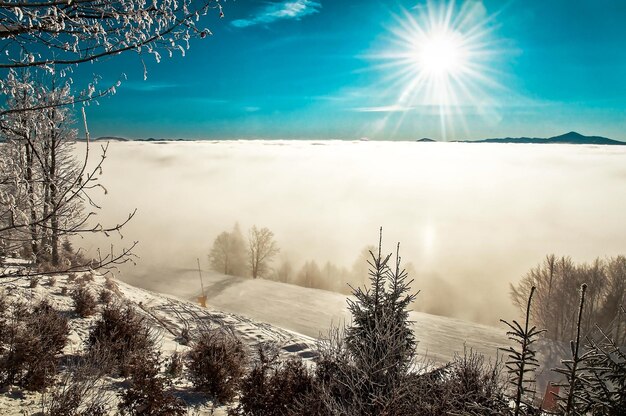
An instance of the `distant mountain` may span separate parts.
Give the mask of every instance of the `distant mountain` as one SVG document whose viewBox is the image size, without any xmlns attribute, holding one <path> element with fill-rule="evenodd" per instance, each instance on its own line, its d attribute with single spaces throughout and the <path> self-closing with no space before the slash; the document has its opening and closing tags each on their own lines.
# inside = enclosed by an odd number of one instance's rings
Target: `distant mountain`
<svg viewBox="0 0 626 416">
<path fill-rule="evenodd" d="M 416 140 L 416 142 L 436 142 L 436 140 L 428 138 L 424 138 Z"/>
<path fill-rule="evenodd" d="M 495 138 L 479 140 L 465 140 L 459 142 L 472 143 L 519 143 L 542 144 L 575 144 L 598 145 L 626 145 L 626 142 L 619 141 L 599 136 L 585 136 L 574 131 L 561 135 L 548 138 L 531 138 L 527 137 L 515 138 Z"/>
</svg>

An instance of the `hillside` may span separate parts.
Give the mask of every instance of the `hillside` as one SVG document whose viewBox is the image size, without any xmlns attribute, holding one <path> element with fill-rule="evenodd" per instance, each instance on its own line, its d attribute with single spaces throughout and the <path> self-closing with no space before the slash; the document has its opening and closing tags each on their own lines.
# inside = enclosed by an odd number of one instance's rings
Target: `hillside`
<svg viewBox="0 0 626 416">
<path fill-rule="evenodd" d="M 297 356 L 312 364 L 317 354 L 315 337 L 326 331 L 331 324 L 341 324 L 349 320 L 345 297 L 339 294 L 259 279 L 255 280 L 204 272 L 204 284 L 208 307 L 202 307 L 194 302 L 194 286 L 181 284 L 186 279 L 185 273 L 173 274 L 180 277 L 169 282 L 171 288 L 185 288 L 190 300 L 153 292 L 93 273 L 76 276 L 60 275 L 44 278 L 33 288 L 29 278 L 8 279 L 0 282 L 5 305 L 16 301 L 33 305 L 44 299 L 69 319 L 69 342 L 64 349 L 61 361 L 67 363 L 84 351 L 90 331 L 105 306 L 99 305 L 94 316 L 82 318 L 75 312 L 71 292 L 82 283 L 96 296 L 105 287 L 114 294 L 113 302 L 132 306 L 139 312 L 158 335 L 158 348 L 164 360 L 176 353 L 185 353 L 189 348 L 182 335 L 186 331 L 192 334 L 209 326 L 227 326 L 251 351 L 261 343 L 269 342 L 276 345 L 282 357 Z M 457 355 L 471 349 L 485 355 L 492 362 L 498 355 L 498 348 L 509 344 L 502 329 L 412 311 L 410 315 L 417 340 L 418 365 L 435 366 L 449 362 Z M 26 391 L 16 386 L 9 386 L 0 392 L 0 415 L 31 414 L 41 410 L 45 395 Z M 216 407 L 201 394 L 195 392 L 185 375 L 171 379 L 174 394 L 185 399 L 195 414 L 226 415 L 227 407 Z M 546 383 L 555 378 L 548 369 L 557 366 L 563 349 L 541 340 L 539 359 L 545 364 L 538 374 L 538 391 L 544 391 Z M 105 376 L 99 385 L 113 410 L 127 383 L 124 378 Z M 60 378 L 68 372 L 62 364 Z"/>
<path fill-rule="evenodd" d="M 189 349 L 180 337 L 185 328 L 192 334 L 197 328 L 207 325 L 226 325 L 252 350 L 261 342 L 271 342 L 276 344 L 283 356 L 297 355 L 307 361 L 316 355 L 313 351 L 315 343 L 313 339 L 235 314 L 222 312 L 211 307 L 203 308 L 191 302 L 171 296 L 159 294 L 137 288 L 116 280 L 107 283 L 105 277 L 95 274 L 89 274 L 87 278 L 90 291 L 96 296 L 105 286 L 113 287 L 114 301 L 130 305 L 138 310 L 157 333 L 162 357 L 167 359 L 175 352 L 183 353 Z M 63 351 L 63 361 L 67 361 L 84 350 L 90 329 L 98 318 L 99 312 L 87 318 L 80 318 L 74 310 L 71 292 L 77 285 L 79 281 L 65 275 L 54 276 L 52 285 L 50 278 L 43 278 L 40 284 L 32 289 L 28 278 L 12 279 L 0 282 L 0 287 L 8 304 L 16 300 L 28 305 L 46 298 L 53 307 L 69 318 L 70 333 L 68 343 Z M 42 394 L 27 392 L 15 386 L 9 386 L 0 393 L 0 415 L 15 415 L 32 414 L 41 410 Z M 213 409 L 211 402 L 207 402 L 200 394 L 196 393 L 185 379 L 176 377 L 173 381 L 173 387 L 177 395 L 184 396 L 186 401 L 192 403 L 199 414 L 225 415 L 225 409 Z M 123 388 L 123 380 L 107 376 L 103 381 L 104 391 L 111 403 L 116 403 L 118 394 Z M 98 311 L 102 310 L 103 305 L 99 305 Z"/>
<path fill-rule="evenodd" d="M 261 279 L 254 280 L 245 278 L 229 276 L 210 271 L 203 271 L 204 286 L 208 304 L 224 312 L 240 314 L 254 320 L 266 323 L 314 338 L 327 332 L 330 326 L 349 322 L 350 317 L 347 309 L 346 296 L 335 292 L 306 288 L 294 285 Z M 461 320 L 412 311 L 411 316 L 419 343 L 418 354 L 427 360 L 442 364 L 449 361 L 466 346 L 495 359 L 497 348 L 507 344 L 504 327 L 498 328 Z M 200 284 L 197 270 L 189 269 L 174 269 L 166 271 L 150 271 L 129 281 L 129 283 L 140 286 L 146 284 L 181 298 L 193 300 L 200 294 Z M 501 317 L 508 319 L 513 317 Z"/>
</svg>

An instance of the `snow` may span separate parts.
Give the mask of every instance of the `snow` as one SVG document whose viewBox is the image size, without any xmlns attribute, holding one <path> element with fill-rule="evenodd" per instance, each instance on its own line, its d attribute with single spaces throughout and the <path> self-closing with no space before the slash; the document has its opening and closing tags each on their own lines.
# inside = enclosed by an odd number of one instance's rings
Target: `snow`
<svg viewBox="0 0 626 416">
<path fill-rule="evenodd" d="M 350 323 L 345 296 L 337 293 L 301 287 L 268 280 L 239 278 L 212 272 L 203 272 L 208 307 L 204 308 L 196 304 L 198 281 L 197 270 L 172 274 L 168 287 L 173 294 L 163 294 L 139 288 L 115 279 L 108 281 L 102 275 L 92 274 L 87 286 L 96 296 L 104 286 L 113 287 L 114 297 L 135 307 L 145 315 L 152 326 L 159 332 L 160 346 L 163 359 L 175 352 L 184 352 L 189 348 L 181 344 L 180 333 L 186 328 L 192 331 L 205 325 L 226 325 L 232 328 L 235 334 L 252 349 L 261 342 L 272 342 L 279 346 L 282 356 L 297 355 L 309 361 L 316 356 L 315 347 L 317 337 L 324 334 L 331 327 Z M 504 329 L 418 312 L 410 312 L 418 342 L 417 350 L 420 363 L 431 366 L 446 363 L 467 348 L 482 353 L 492 360 L 500 354 L 498 348 L 508 344 Z M 36 288 L 30 288 L 28 279 L 24 278 L 0 283 L 8 298 L 30 302 L 45 298 L 70 318 L 70 336 L 64 354 L 76 354 L 82 351 L 91 326 L 98 317 L 80 318 L 74 312 L 70 292 L 76 284 L 65 275 L 60 275 L 53 286 L 49 284 L 49 278 L 44 277 Z M 0 415 L 17 415 L 41 410 L 41 395 L 10 387 L 0 393 Z M 184 381 L 176 379 L 174 385 L 179 393 L 198 405 L 197 414 L 226 415 L 225 408 L 214 409 Z M 540 357 L 545 356 L 549 363 L 539 375 L 538 385 L 540 393 L 552 376 L 547 369 L 558 365 L 558 357 L 552 353 L 550 344 L 542 343 Z M 122 380 L 109 379 L 109 393 L 114 401 Z"/>
<path fill-rule="evenodd" d="M 112 280 L 114 287 L 114 297 L 119 301 L 130 304 L 147 317 L 149 322 L 158 332 L 159 346 L 163 358 L 169 357 L 174 351 L 183 352 L 189 348 L 181 343 L 180 334 L 185 327 L 192 331 L 205 325 L 226 325 L 232 328 L 234 333 L 252 350 L 261 342 L 271 342 L 276 344 L 283 356 L 297 355 L 308 361 L 315 356 L 315 340 L 311 338 L 233 313 L 225 313 L 213 308 L 203 308 L 192 302 L 178 298 L 144 290 L 116 280 Z M 93 322 L 98 318 L 98 314 L 87 318 L 81 318 L 73 311 L 73 302 L 70 295 L 77 283 L 66 275 L 57 275 L 55 285 L 50 285 L 50 278 L 44 277 L 36 288 L 30 288 L 28 278 L 0 281 L 0 286 L 9 300 L 20 300 L 28 303 L 46 299 L 57 309 L 68 316 L 70 329 L 69 338 L 63 354 L 68 356 L 80 353 L 83 349 Z M 12 385 L 0 392 L 0 415 L 20 415 L 41 411 L 41 394 L 24 391 Z M 199 407 L 193 410 L 199 414 L 225 415 L 225 409 L 213 409 L 211 403 L 203 401 L 199 395 L 192 392 L 192 387 L 177 378 L 173 387 L 191 397 Z M 95 297 L 105 287 L 107 278 L 97 274 L 91 274 L 87 286 Z M 120 391 L 119 380 L 108 379 L 108 393 L 114 401 L 116 393 Z"/>
<path fill-rule="evenodd" d="M 350 318 L 345 295 L 333 292 L 302 287 L 264 279 L 252 279 L 229 276 L 203 269 L 202 274 L 207 304 L 224 312 L 242 315 L 259 322 L 263 322 L 314 338 L 325 335 L 331 325 L 340 326 L 349 322 Z M 423 358 L 436 364 L 443 364 L 453 359 L 455 354 L 463 353 L 465 347 L 473 349 L 493 359 L 498 355 L 498 348 L 508 344 L 504 326 L 494 327 L 457 319 L 417 312 L 411 312 L 410 317 L 414 324 L 418 345 L 418 354 Z M 161 275 L 168 276 L 167 280 L 143 282 L 179 297 L 194 300 L 201 294 L 197 270 L 175 270 Z M 420 302 L 421 293 L 415 302 Z M 141 280 L 134 283 L 141 284 Z M 500 317 L 508 319 L 513 317 Z"/>
</svg>

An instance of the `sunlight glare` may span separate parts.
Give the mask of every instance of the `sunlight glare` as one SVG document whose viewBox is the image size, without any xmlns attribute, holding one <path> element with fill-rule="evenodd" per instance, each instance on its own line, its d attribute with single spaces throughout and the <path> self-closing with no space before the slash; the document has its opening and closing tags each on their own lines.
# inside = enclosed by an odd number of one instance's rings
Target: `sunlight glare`
<svg viewBox="0 0 626 416">
<path fill-rule="evenodd" d="M 496 104 L 490 92 L 504 89 L 496 80 L 497 74 L 492 65 L 493 58 L 502 56 L 504 51 L 499 49 L 492 35 L 493 19 L 489 17 L 482 2 L 465 1 L 458 8 L 454 1 L 432 1 L 410 11 L 404 10 L 402 15 L 396 16 L 385 51 L 372 57 L 383 62 L 377 67 L 385 71 L 386 96 L 395 97 L 395 101 L 379 108 L 388 109 L 385 125 L 393 113 L 399 113 L 398 126 L 408 114 L 414 113 L 428 117 L 433 115 L 439 118 L 441 139 L 445 140 L 456 129 L 467 131 L 466 116 L 470 114 L 492 117 Z"/>
<path fill-rule="evenodd" d="M 461 37 L 458 33 L 449 31 L 444 29 L 430 34 L 417 46 L 415 53 L 415 63 L 431 76 L 445 76 L 454 74 L 460 72 L 465 62 L 465 54 Z"/>
</svg>

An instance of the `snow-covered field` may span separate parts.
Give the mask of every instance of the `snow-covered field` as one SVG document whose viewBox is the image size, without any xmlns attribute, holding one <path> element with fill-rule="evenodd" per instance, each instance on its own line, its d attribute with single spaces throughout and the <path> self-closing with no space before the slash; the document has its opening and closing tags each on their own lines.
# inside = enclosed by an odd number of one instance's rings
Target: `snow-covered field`
<svg viewBox="0 0 626 416">
<path fill-rule="evenodd" d="M 341 325 L 349 322 L 350 317 L 347 309 L 346 296 L 341 294 L 322 290 L 305 288 L 299 286 L 261 279 L 252 279 L 228 276 L 213 272 L 203 271 L 203 278 L 207 303 L 213 307 L 226 312 L 240 314 L 260 322 L 264 322 L 314 338 L 324 335 L 332 325 Z M 427 360 L 439 363 L 444 363 L 449 361 L 466 346 L 494 358 L 498 348 L 507 344 L 504 326 L 496 327 L 478 324 L 472 322 L 417 312 L 412 312 L 410 317 L 413 321 L 418 341 L 418 353 Z M 177 296 L 194 300 L 200 293 L 200 284 L 197 270 L 172 270 L 167 280 L 161 281 L 157 280 L 150 283 L 174 292 Z M 419 302 L 424 294 L 419 294 L 416 301 Z M 142 281 L 137 279 L 134 284 L 141 285 Z M 509 319 L 514 317 L 508 316 L 500 318 Z"/>
</svg>

